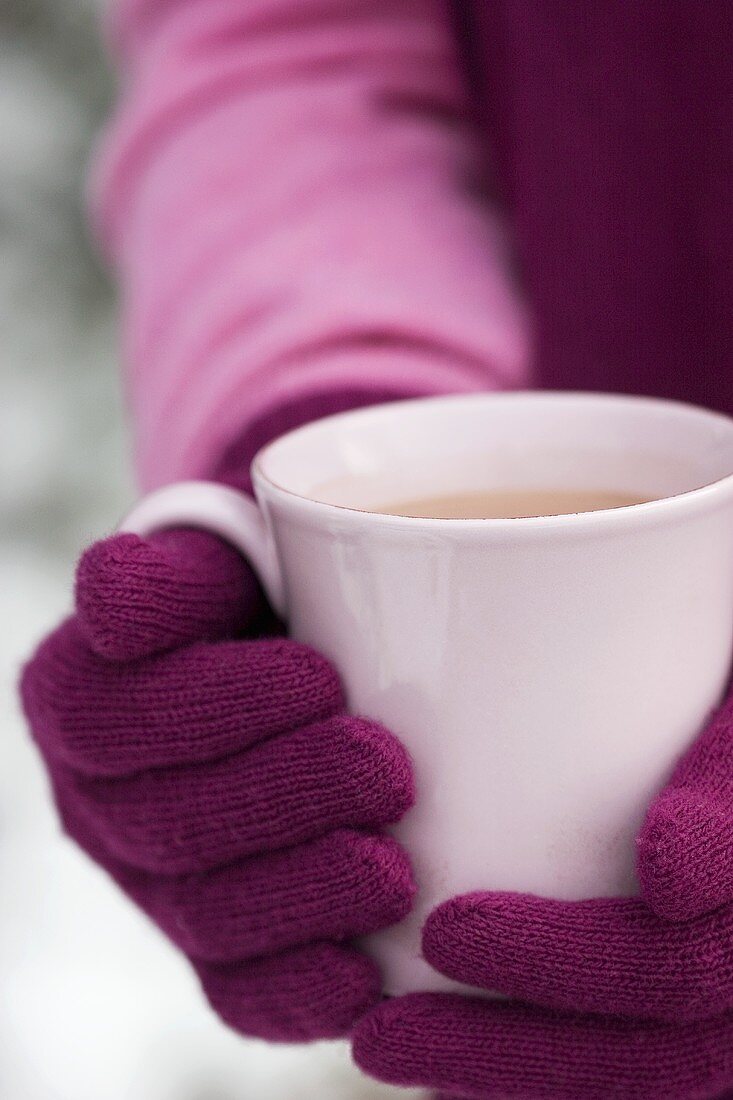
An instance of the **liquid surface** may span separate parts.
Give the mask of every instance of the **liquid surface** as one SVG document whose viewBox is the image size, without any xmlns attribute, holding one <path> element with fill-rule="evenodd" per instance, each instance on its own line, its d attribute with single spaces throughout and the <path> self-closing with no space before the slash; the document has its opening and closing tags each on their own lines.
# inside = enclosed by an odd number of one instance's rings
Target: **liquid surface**
<svg viewBox="0 0 733 1100">
<path fill-rule="evenodd" d="M 387 504 L 373 510 L 385 514 L 421 518 L 454 519 L 500 519 L 551 516 L 612 509 L 646 502 L 650 498 L 602 490 L 545 490 L 539 489 L 517 490 L 513 489 L 428 496 Z"/>
</svg>

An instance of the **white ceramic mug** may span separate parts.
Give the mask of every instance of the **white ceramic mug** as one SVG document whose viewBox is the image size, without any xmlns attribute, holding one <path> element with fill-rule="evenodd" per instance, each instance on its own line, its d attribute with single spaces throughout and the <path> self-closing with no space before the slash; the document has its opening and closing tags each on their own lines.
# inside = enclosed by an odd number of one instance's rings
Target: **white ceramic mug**
<svg viewBox="0 0 733 1100">
<path fill-rule="evenodd" d="M 133 510 L 123 527 L 144 534 L 165 526 L 196 525 L 222 534 L 246 554 L 293 635 L 333 659 L 343 679 L 350 709 L 380 720 L 403 740 L 414 759 L 418 796 L 413 809 L 393 831 L 412 857 L 420 891 L 415 911 L 402 925 L 370 938 L 367 945 L 383 966 L 388 993 L 453 987 L 420 958 L 420 927 L 431 908 L 455 894 L 480 889 L 518 890 L 565 898 L 634 893 L 634 839 L 647 805 L 720 697 L 729 673 L 733 631 L 733 421 L 708 411 L 665 401 L 596 395 L 539 393 L 437 398 L 390 404 L 331 417 L 293 431 L 261 450 L 252 465 L 257 504 L 227 488 L 203 483 L 175 484 L 150 495 Z M 496 488 L 605 490 L 654 499 L 650 503 L 582 514 L 510 520 L 440 520 L 381 515 L 378 507 L 409 498 Z"/>
</svg>

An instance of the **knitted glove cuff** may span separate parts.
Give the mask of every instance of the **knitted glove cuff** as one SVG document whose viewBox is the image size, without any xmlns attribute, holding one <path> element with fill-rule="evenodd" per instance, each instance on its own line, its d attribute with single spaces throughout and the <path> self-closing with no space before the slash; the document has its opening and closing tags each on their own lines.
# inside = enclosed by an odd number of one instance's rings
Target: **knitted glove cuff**
<svg viewBox="0 0 733 1100">
<path fill-rule="evenodd" d="M 419 390 L 407 386 L 401 391 L 376 388 L 347 388 L 321 393 L 317 393 L 275 406 L 262 416 L 249 424 L 240 436 L 231 442 L 212 471 L 213 479 L 252 494 L 250 467 L 255 454 L 268 443 L 289 431 L 315 420 L 337 413 L 390 401 L 419 396 Z"/>
</svg>

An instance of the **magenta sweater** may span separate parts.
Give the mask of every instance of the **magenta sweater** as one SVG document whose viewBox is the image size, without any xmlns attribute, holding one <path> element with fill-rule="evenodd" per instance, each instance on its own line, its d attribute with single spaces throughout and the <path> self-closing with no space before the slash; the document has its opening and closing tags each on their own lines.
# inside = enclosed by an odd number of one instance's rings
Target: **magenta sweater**
<svg viewBox="0 0 733 1100">
<path fill-rule="evenodd" d="M 733 409 L 733 373 L 726 367 L 731 323 L 731 119 L 730 10 L 722 0 L 639 7 L 569 0 L 554 5 L 506 0 L 451 5 L 440 0 L 117 0 L 110 33 L 124 79 L 119 108 L 103 142 L 93 187 L 98 230 L 122 284 L 125 361 L 137 440 L 138 468 L 143 486 L 211 471 L 225 448 L 253 423 L 287 403 L 350 388 L 378 393 L 435 392 L 540 385 L 663 393 Z"/>
</svg>

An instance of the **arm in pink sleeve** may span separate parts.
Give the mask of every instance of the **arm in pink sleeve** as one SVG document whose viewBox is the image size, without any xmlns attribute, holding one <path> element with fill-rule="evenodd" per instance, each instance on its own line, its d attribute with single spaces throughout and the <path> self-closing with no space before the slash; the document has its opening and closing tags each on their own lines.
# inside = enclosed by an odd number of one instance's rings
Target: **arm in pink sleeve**
<svg viewBox="0 0 733 1100">
<path fill-rule="evenodd" d="M 93 187 L 99 234 L 121 278 L 125 351 L 141 479 L 146 488 L 177 477 L 207 474 L 226 446 L 254 421 L 283 404 L 347 388 L 404 394 L 514 387 L 528 383 L 526 318 L 508 277 L 501 221 L 480 196 L 481 160 L 466 118 L 465 95 L 444 4 L 431 0 L 121 0 L 112 19 L 124 83 L 121 103 L 106 135 Z"/>
</svg>

